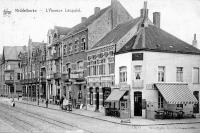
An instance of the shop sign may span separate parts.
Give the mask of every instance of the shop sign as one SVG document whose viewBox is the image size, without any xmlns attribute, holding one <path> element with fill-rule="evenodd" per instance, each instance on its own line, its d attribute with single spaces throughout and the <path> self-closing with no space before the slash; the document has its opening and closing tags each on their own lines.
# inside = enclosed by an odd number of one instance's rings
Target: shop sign
<svg viewBox="0 0 200 133">
<path fill-rule="evenodd" d="M 143 53 L 133 53 L 132 56 L 132 60 L 143 60 Z"/>
</svg>

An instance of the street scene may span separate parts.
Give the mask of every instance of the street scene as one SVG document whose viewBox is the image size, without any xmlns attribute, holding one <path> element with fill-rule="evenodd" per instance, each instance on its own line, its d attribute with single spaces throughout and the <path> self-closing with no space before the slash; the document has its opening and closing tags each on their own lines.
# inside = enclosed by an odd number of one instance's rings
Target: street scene
<svg viewBox="0 0 200 133">
<path fill-rule="evenodd" d="M 154 0 L 145 1 L 133 0 L 104 0 L 100 1 L 84 0 L 80 0 L 76 3 L 72 0 L 57 2 L 55 0 L 45 1 L 30 0 L 26 2 L 22 0 L 18 2 L 13 0 L 1 0 L 0 7 L 2 14 L 0 18 L 0 60 L 0 132 L 17 133 L 25 132 L 38 133 L 86 133 L 123 132 L 127 133 L 131 132 L 142 133 L 151 132 L 200 133 L 200 108 L 199 104 L 200 78 L 200 47 L 198 39 L 200 37 L 198 24 L 200 21 L 199 12 L 200 2 L 197 0 L 192 1 L 186 0 L 181 1 L 177 0 L 173 1 L 169 0 L 162 2 Z"/>
<path fill-rule="evenodd" d="M 0 119 L 1 125 L 1 132 L 17 132 L 15 133 L 22 132 L 43 132 L 76 133 L 86 133 L 91 132 L 95 133 L 110 132 L 134 132 L 138 133 L 151 132 L 179 132 L 188 133 L 186 132 L 196 133 L 200 131 L 200 126 L 199 128 L 200 121 L 195 119 L 183 120 L 172 120 L 174 121 L 169 120 L 155 121 L 136 118 L 137 119 L 132 119 L 132 122 L 127 124 L 121 124 L 119 119 L 115 118 L 103 118 L 103 114 L 99 113 L 93 114 L 88 114 L 91 112 L 78 112 L 80 111 L 69 112 L 63 111 L 59 108 L 55 106 L 50 106 L 50 108 L 46 109 L 44 104 L 39 107 L 33 103 L 29 102 L 25 102 L 20 100 L 18 101 L 16 98 L 16 107 L 12 107 L 9 102 L 9 99 L 1 98 L 0 109 L 1 115 Z"/>
</svg>

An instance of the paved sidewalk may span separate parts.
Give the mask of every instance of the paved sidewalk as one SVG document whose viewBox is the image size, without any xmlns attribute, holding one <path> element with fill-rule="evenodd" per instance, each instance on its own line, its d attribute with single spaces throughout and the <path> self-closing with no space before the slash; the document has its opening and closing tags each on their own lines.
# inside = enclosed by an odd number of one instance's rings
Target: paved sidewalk
<svg viewBox="0 0 200 133">
<path fill-rule="evenodd" d="M 126 123 L 126 125 L 135 126 L 149 126 L 164 125 L 181 124 L 187 124 L 200 123 L 200 118 L 186 119 L 173 119 L 157 120 L 159 119 L 153 120 L 146 119 L 139 117 L 135 117 L 130 119 L 131 123 Z M 70 113 L 80 115 L 97 119 L 114 123 L 120 124 L 121 120 L 120 118 L 113 117 L 107 116 L 103 113 L 91 111 L 83 109 L 73 109 L 73 111 L 71 112 L 67 112 L 66 110 L 66 113 Z M 16 102 L 24 104 L 29 104 L 31 105 L 38 106 L 36 102 L 21 100 L 20 98 L 19 102 L 16 98 L 15 100 Z M 65 110 L 61 110 L 60 106 L 58 105 L 48 104 L 48 108 L 51 109 L 63 111 Z M 47 108 L 46 107 L 45 103 L 39 103 L 39 106 L 45 108 Z"/>
</svg>

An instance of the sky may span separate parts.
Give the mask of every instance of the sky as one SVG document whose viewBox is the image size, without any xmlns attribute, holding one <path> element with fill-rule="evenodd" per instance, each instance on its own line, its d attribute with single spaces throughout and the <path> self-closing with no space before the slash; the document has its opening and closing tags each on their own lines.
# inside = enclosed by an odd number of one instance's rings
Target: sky
<svg viewBox="0 0 200 133">
<path fill-rule="evenodd" d="M 81 17 L 88 17 L 94 13 L 94 7 L 99 7 L 102 9 L 110 5 L 111 0 L 0 0 L 0 54 L 3 50 L 3 46 L 22 46 L 27 45 L 29 37 L 34 41 L 38 42 L 47 41 L 47 33 L 49 29 L 53 29 L 54 26 L 72 27 L 81 22 Z M 198 42 L 200 42 L 200 0 L 147 0 L 148 4 L 147 6 L 149 10 L 149 17 L 152 21 L 152 14 L 157 11 L 161 13 L 161 29 L 162 29 L 174 35 L 187 43 L 191 44 L 193 39 L 194 33 L 196 33 Z M 134 19 L 140 15 L 140 10 L 143 6 L 144 0 L 118 0 L 125 8 L 130 14 Z M 36 10 L 36 12 L 17 12 L 17 10 L 23 10 L 21 9 Z M 48 11 L 52 9 L 55 10 L 64 10 L 61 12 L 54 12 Z M 11 14 L 4 14 L 3 15 L 4 11 L 11 11 Z M 66 8 L 67 12 L 64 12 Z"/>
</svg>

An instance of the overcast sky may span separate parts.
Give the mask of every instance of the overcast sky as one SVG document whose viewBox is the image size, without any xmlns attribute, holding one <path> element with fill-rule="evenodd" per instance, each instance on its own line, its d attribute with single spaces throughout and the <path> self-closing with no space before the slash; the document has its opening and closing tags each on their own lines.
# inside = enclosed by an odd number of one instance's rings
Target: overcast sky
<svg viewBox="0 0 200 133">
<path fill-rule="evenodd" d="M 54 25 L 67 27 L 71 27 L 81 22 L 81 17 L 88 17 L 94 13 L 94 7 L 100 7 L 101 9 L 111 4 L 110 0 L 0 0 L 0 13 L 1 11 L 0 20 L 0 53 L 2 53 L 2 47 L 5 45 L 27 45 L 28 39 L 30 35 L 33 41 L 47 41 L 47 33 L 48 29 L 53 28 Z M 148 0 L 149 17 L 152 21 L 152 13 L 156 11 L 161 12 L 161 28 L 170 33 L 187 42 L 191 44 L 193 38 L 193 34 L 197 32 L 197 38 L 200 43 L 200 0 Z M 118 0 L 132 16 L 134 18 L 139 16 L 140 10 L 143 6 L 143 0 Z M 69 9 L 73 10 L 77 10 L 77 12 L 61 12 L 57 13 L 47 12 L 45 11 L 50 8 L 60 10 Z M 16 12 L 15 9 L 22 9 L 37 10 L 37 12 L 32 13 Z M 3 15 L 3 10 L 8 10 L 13 12 L 9 15 Z"/>
</svg>

